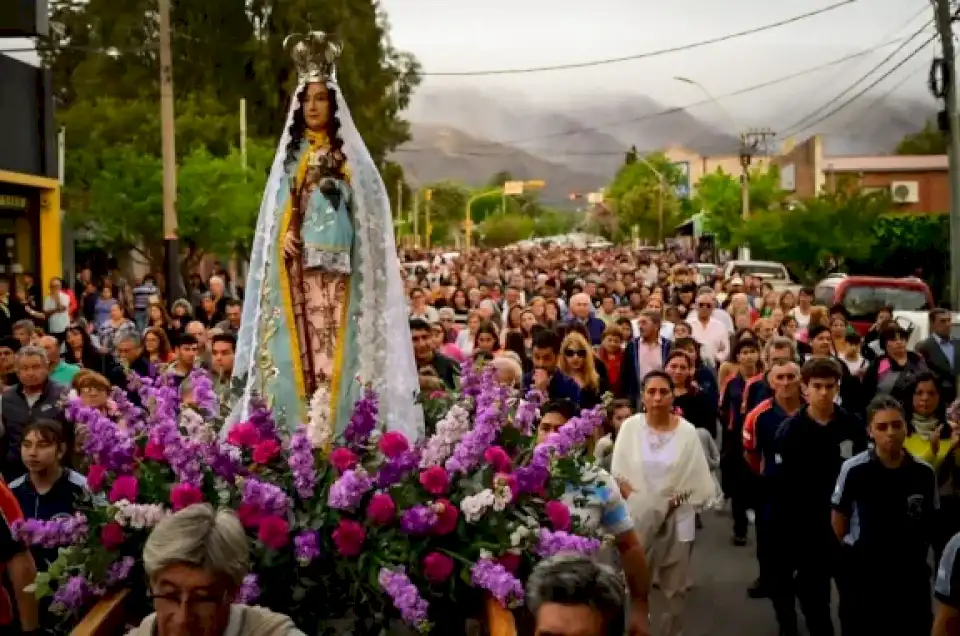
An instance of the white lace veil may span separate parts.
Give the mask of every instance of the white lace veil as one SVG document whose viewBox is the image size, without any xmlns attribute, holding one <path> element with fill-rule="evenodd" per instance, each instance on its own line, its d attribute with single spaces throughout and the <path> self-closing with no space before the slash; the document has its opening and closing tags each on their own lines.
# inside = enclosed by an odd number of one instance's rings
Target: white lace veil
<svg viewBox="0 0 960 636">
<path fill-rule="evenodd" d="M 402 432 L 413 441 L 424 435 L 423 412 L 415 400 L 419 388 L 418 375 L 412 349 L 404 290 L 398 265 L 390 203 L 379 172 L 356 127 L 339 86 L 331 80 L 328 84 L 336 93 L 336 114 L 340 122 L 340 134 L 351 175 L 351 185 L 354 192 L 355 258 L 362 294 L 357 330 L 360 381 L 371 385 L 379 395 L 381 416 L 388 429 Z M 239 420 L 246 416 L 257 372 L 256 351 L 264 268 L 277 241 L 276 207 L 280 190 L 286 182 L 284 164 L 293 116 L 298 105 L 297 98 L 303 88 L 301 83 L 295 91 L 262 201 L 251 257 L 235 363 L 235 375 L 247 378 L 242 401 L 234 412 Z"/>
</svg>

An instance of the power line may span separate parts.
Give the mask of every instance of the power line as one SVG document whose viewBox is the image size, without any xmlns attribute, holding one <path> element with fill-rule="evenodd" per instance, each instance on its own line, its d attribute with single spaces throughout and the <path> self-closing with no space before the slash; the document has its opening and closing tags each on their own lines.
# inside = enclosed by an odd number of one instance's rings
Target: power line
<svg viewBox="0 0 960 636">
<path fill-rule="evenodd" d="M 810 127 L 803 125 L 812 120 L 838 102 L 851 92 L 874 73 L 878 71 L 921 34 L 934 22 L 932 18 L 926 22 L 916 31 L 901 43 L 898 47 L 872 68 L 839 93 L 814 110 L 798 120 L 785 127 L 786 129 L 799 131 Z"/>
<path fill-rule="evenodd" d="M 447 76 L 482 76 L 522 74 L 559 71 L 608 65 L 660 56 L 673 53 L 690 50 L 754 34 L 795 23 L 854 3 L 857 0 L 843 0 L 843 1 L 789 18 L 746 30 L 733 33 L 696 42 L 633 55 L 583 62 L 523 68 L 468 71 L 426 72 L 421 75 L 434 77 Z"/>
<path fill-rule="evenodd" d="M 421 72 L 420 76 L 447 77 L 510 75 L 558 71 L 602 66 L 655 57 L 690 50 L 747 36 L 788 25 L 838 9 L 856 2 L 858 0 L 843 0 L 831 5 L 788 18 L 749 29 L 687 44 L 626 56 L 573 63 L 523 68 L 462 71 Z M 104 49 L 72 45 L 63 45 L 61 49 L 95 52 L 107 52 L 111 51 L 137 53 L 143 50 L 124 50 L 111 47 Z M 36 52 L 36 48 L 20 48 L 0 51 L 5 53 Z M 143 48 L 151 48 L 148 44 Z"/>
<path fill-rule="evenodd" d="M 804 126 L 786 134 L 788 136 L 793 135 L 804 130 L 811 128 L 831 117 L 845 108 L 882 82 L 920 53 L 932 42 L 936 39 L 936 35 L 929 38 L 907 56 L 867 86 L 851 97 L 833 109 Z"/>
<path fill-rule="evenodd" d="M 511 140 L 481 142 L 478 146 L 518 146 L 544 140 L 569 136 L 587 132 L 592 132 L 647 120 L 681 112 L 704 105 L 713 103 L 713 99 L 706 98 L 683 106 L 673 107 L 627 119 L 610 121 L 591 126 L 586 126 L 559 132 L 533 137 Z M 896 38 L 868 49 L 853 53 L 825 63 L 757 84 L 719 95 L 717 99 L 735 97 L 780 84 L 868 55 L 904 40 L 904 38 Z M 416 151 L 431 151 L 435 149 L 398 148 L 395 152 Z M 499 156 L 503 152 L 485 153 Z M 558 154 L 565 151 L 557 150 Z M 549 149 L 544 152 L 554 152 Z"/>
</svg>

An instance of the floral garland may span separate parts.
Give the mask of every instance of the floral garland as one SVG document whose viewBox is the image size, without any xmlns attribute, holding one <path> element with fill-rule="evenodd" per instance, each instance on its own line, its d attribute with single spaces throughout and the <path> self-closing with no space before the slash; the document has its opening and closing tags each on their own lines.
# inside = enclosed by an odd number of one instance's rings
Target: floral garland
<svg viewBox="0 0 960 636">
<path fill-rule="evenodd" d="M 75 400 L 67 410 L 73 420 L 85 424 L 89 432 L 84 448 L 92 463 L 87 481 L 95 497 L 73 517 L 52 522 L 25 522 L 16 526 L 17 536 L 30 544 L 62 548 L 59 559 L 36 580 L 39 595 L 52 596 L 54 610 L 71 618 L 80 615 L 92 602 L 118 585 L 134 585 L 144 542 L 152 526 L 177 510 L 202 501 L 233 509 L 252 539 L 251 570 L 236 600 L 262 604 L 290 616 L 300 626 L 311 630 L 356 605 L 360 614 L 385 617 L 395 614 L 422 633 L 480 589 L 508 607 L 523 603 L 523 579 L 537 560 L 562 552 L 595 553 L 604 538 L 572 516 L 562 498 L 567 489 L 589 482 L 582 446 L 603 419 L 602 406 L 571 420 L 542 444 L 535 443 L 534 428 L 541 396 L 533 393 L 521 400 L 496 382 L 492 369 L 479 373 L 468 364 L 463 367 L 462 393 L 438 424 L 436 434 L 416 446 L 400 433 L 381 431 L 377 394 L 367 389 L 353 411 L 348 428 L 323 460 L 313 453 L 312 432 L 303 424 L 288 436 L 279 432 L 267 409 L 256 403 L 249 419 L 232 427 L 221 440 L 218 404 L 203 373 L 190 375 L 185 399 L 164 380 L 144 380 L 140 395 L 147 408 L 134 414 L 126 404 L 121 410 L 130 427 Z"/>
</svg>

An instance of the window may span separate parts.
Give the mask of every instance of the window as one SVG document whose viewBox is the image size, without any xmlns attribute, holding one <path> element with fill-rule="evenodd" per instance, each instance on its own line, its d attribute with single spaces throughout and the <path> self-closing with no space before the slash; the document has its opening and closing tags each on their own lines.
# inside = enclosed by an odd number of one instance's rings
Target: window
<svg viewBox="0 0 960 636">
<path fill-rule="evenodd" d="M 814 291 L 814 304 L 830 308 L 834 303 L 834 299 L 836 286 L 833 284 L 827 284 L 824 283 L 817 285 Z"/>
<path fill-rule="evenodd" d="M 880 309 L 886 306 L 891 306 L 894 310 L 913 311 L 929 310 L 930 306 L 925 292 L 921 290 L 893 287 L 859 286 L 846 287 L 843 300 L 843 304 L 850 314 L 852 319 L 873 321 Z"/>
<path fill-rule="evenodd" d="M 754 276 L 766 280 L 788 280 L 789 278 L 784 268 L 780 266 L 751 263 L 748 265 L 738 265 L 734 270 L 741 275 Z"/>
</svg>

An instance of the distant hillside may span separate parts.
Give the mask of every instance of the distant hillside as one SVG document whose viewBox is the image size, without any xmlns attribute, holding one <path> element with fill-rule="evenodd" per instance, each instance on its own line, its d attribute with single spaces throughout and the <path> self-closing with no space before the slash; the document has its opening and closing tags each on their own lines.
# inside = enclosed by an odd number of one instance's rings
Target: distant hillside
<svg viewBox="0 0 960 636">
<path fill-rule="evenodd" d="M 399 148 L 391 157 L 401 165 L 408 180 L 415 186 L 447 179 L 457 180 L 473 186 L 483 185 L 497 172 L 506 171 L 518 179 L 537 179 L 547 182 L 541 198 L 546 204 L 565 205 L 571 192 L 589 192 L 605 185 L 609 179 L 601 176 L 577 171 L 567 166 L 549 161 L 518 149 L 490 142 L 449 126 L 412 123 L 412 140 Z"/>
</svg>

